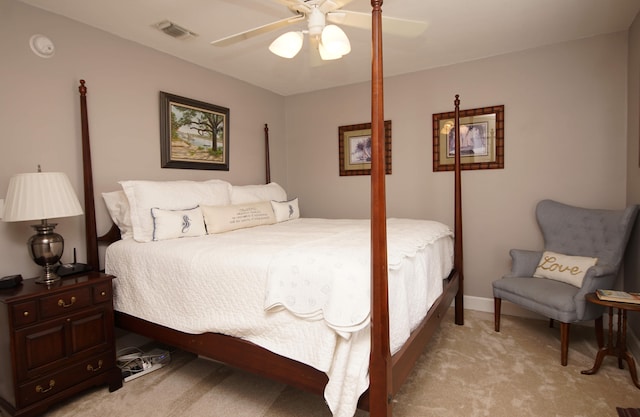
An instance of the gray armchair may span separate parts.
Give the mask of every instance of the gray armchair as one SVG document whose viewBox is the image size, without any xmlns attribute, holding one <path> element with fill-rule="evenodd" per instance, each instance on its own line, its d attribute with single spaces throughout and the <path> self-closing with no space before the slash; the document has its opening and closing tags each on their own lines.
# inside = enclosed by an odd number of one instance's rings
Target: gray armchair
<svg viewBox="0 0 640 417">
<path fill-rule="evenodd" d="M 495 331 L 500 332 L 500 318 L 501 300 L 506 300 L 551 319 L 551 326 L 554 320 L 560 321 L 561 347 L 561 365 L 567 366 L 570 324 L 579 321 L 596 320 L 596 333 L 599 346 L 603 345 L 602 323 L 603 307 L 586 302 L 585 295 L 598 289 L 610 289 L 614 286 L 637 213 L 638 207 L 634 205 L 622 210 L 603 210 L 574 207 L 550 200 L 543 200 L 536 206 L 536 217 L 544 239 L 544 250 L 572 256 L 598 257 L 597 264 L 586 271 L 581 288 L 564 282 L 545 278 L 538 278 L 533 276 L 541 260 L 543 251 L 511 250 L 512 264 L 511 273 L 493 282 L 495 325 Z"/>
</svg>

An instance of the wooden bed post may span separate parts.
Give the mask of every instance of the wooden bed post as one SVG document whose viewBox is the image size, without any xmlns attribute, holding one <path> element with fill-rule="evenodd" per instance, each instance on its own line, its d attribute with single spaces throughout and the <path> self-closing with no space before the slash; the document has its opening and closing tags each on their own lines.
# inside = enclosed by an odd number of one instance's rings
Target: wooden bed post
<svg viewBox="0 0 640 417">
<path fill-rule="evenodd" d="M 455 159 L 455 194 L 454 203 L 455 207 L 454 240 L 454 267 L 459 275 L 459 286 L 455 300 L 455 323 L 459 325 L 464 325 L 464 311 L 463 300 L 464 290 L 463 257 L 462 215 L 461 176 L 461 163 L 459 117 L 459 108 L 460 104 L 459 95 L 455 95 L 454 106 L 455 104 L 455 140 L 456 146 Z"/>
<path fill-rule="evenodd" d="M 270 175 L 270 166 L 269 145 L 269 133 L 268 124 L 265 123 L 264 128 L 265 149 L 266 167 L 266 184 L 269 184 L 271 182 Z"/>
<path fill-rule="evenodd" d="M 371 279 L 371 335 L 369 407 L 371 417 L 388 417 L 392 415 L 392 367 L 390 351 L 389 332 L 388 283 L 386 213 L 384 145 L 384 112 L 382 42 L 382 0 L 371 0 L 372 10 L 372 69 L 371 92 L 372 157 L 371 172 Z"/>
<path fill-rule="evenodd" d="M 83 164 L 85 216 L 86 240 L 86 263 L 92 270 L 97 271 L 100 269 L 99 262 L 95 208 L 90 147 L 88 117 L 86 97 L 87 89 L 85 85 L 85 80 L 80 80 L 79 90 L 80 94 L 81 118 L 81 125 Z"/>
</svg>

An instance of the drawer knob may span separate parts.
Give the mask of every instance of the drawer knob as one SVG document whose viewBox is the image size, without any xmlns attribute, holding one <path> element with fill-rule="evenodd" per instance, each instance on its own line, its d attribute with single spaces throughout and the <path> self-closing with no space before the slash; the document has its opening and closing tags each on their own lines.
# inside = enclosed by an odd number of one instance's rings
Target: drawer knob
<svg viewBox="0 0 640 417">
<path fill-rule="evenodd" d="M 49 386 L 48 388 L 44 388 L 40 385 L 38 385 L 35 387 L 35 391 L 39 393 L 45 393 L 53 389 L 53 388 L 55 384 L 55 380 L 53 379 L 52 378 L 49 382 Z"/>
<path fill-rule="evenodd" d="M 106 297 L 106 292 L 105 291 L 101 291 L 100 295 L 104 297 L 105 295 Z"/>
<path fill-rule="evenodd" d="M 29 311 L 24 311 L 23 314 L 24 318 L 25 317 L 29 316 Z"/>
<path fill-rule="evenodd" d="M 97 366 L 97 368 L 95 368 L 90 364 L 87 365 L 86 370 L 90 372 L 96 372 L 100 370 L 102 368 L 103 362 L 102 360 L 99 360 Z"/>
<path fill-rule="evenodd" d="M 65 308 L 71 307 L 75 302 L 76 301 L 76 297 L 74 296 L 72 296 L 69 304 L 65 303 L 65 301 L 61 299 L 58 300 L 58 306 Z"/>
</svg>

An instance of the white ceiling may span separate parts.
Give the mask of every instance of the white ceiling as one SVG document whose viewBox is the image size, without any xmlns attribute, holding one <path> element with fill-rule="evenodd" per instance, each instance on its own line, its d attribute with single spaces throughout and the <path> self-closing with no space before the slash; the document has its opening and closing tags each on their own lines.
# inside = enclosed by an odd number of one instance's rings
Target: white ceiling
<svg viewBox="0 0 640 417">
<path fill-rule="evenodd" d="M 340 60 L 322 62 L 306 38 L 302 51 L 293 59 L 279 58 L 268 51 L 268 45 L 280 34 L 292 29 L 306 29 L 305 24 L 277 30 L 225 47 L 213 47 L 209 42 L 246 30 L 292 16 L 290 11 L 276 0 L 20 0 L 25 3 L 59 14 L 210 69 L 284 95 L 289 95 L 370 80 L 370 33 L 366 30 L 342 26 L 352 43 L 352 52 Z M 411 39 L 384 34 L 384 75 L 390 76 L 422 70 L 595 35 L 627 30 L 640 9 L 640 0 L 384 0 L 382 15 L 428 22 L 428 28 L 421 36 Z M 169 20 L 197 34 L 195 38 L 180 40 L 170 37 L 153 26 L 163 20 Z M 371 13 L 370 0 L 352 0 L 344 9 Z"/>
</svg>

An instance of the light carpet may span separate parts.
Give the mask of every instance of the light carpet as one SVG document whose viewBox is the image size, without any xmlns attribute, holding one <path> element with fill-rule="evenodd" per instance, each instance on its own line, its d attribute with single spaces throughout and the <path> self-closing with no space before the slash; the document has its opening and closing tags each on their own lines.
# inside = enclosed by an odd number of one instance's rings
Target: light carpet
<svg viewBox="0 0 640 417">
<path fill-rule="evenodd" d="M 419 360 L 410 377 L 394 400 L 394 417 L 552 416 L 557 417 L 617 417 L 616 407 L 640 407 L 640 391 L 632 384 L 628 369 L 618 369 L 616 358 L 607 357 L 597 375 L 582 375 L 580 371 L 592 367 L 597 348 L 593 328 L 572 325 L 568 366 L 562 367 L 559 362 L 559 329 L 549 329 L 547 321 L 503 316 L 501 333 L 493 332 L 493 314 L 466 310 L 465 326 L 455 326 L 451 310 Z M 141 416 L 280 417 L 329 417 L 330 413 L 321 397 L 303 392 L 181 351 L 173 352 L 171 364 L 125 384 L 121 390 L 111 393 L 104 387 L 97 388 L 75 397 L 46 414 L 50 417 L 95 416 Z M 356 417 L 369 416 L 365 411 L 357 411 Z"/>
</svg>

